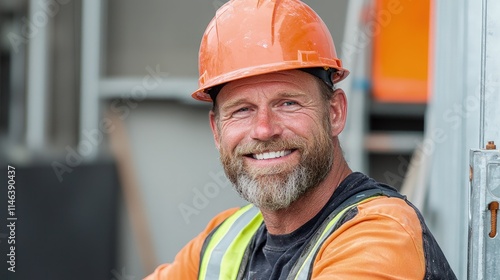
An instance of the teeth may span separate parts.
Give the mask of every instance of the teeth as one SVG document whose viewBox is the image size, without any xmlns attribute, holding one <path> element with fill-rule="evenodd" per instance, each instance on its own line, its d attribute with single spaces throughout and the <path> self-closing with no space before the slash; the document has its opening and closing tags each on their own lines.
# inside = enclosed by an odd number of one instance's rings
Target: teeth
<svg viewBox="0 0 500 280">
<path fill-rule="evenodd" d="M 256 159 L 260 160 L 271 159 L 282 157 L 287 155 L 291 153 L 291 150 L 281 150 L 283 151 L 270 152 L 266 152 L 258 154 L 253 154 L 253 158 Z"/>
</svg>

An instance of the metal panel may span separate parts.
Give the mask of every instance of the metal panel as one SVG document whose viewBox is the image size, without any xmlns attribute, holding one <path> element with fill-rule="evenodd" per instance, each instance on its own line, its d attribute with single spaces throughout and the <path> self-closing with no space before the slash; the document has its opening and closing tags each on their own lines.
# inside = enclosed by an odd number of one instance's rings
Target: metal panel
<svg viewBox="0 0 500 280">
<path fill-rule="evenodd" d="M 500 238 L 498 232 L 498 204 L 500 200 L 500 153 L 492 143 L 488 150 L 472 150 L 470 154 L 471 174 L 471 186 L 469 202 L 469 229 L 468 252 L 468 279 L 497 279 L 500 274 Z M 500 55 L 497 50 L 500 45 L 500 34 L 498 30 L 500 26 L 500 21 L 497 16 L 500 12 L 500 2 L 483 0 L 482 5 L 481 59 L 480 96 L 480 106 L 479 139 L 480 145 L 485 145 L 488 141 L 500 139 L 500 117 L 498 110 L 500 103 L 499 91 Z"/>
<path fill-rule="evenodd" d="M 434 42 L 432 55 L 433 64 L 431 77 L 432 97 L 426 116 L 426 135 L 421 149 L 424 155 L 429 157 L 429 165 L 424 167 L 429 169 L 427 192 L 427 200 L 423 211 L 429 225 L 459 279 L 465 279 L 467 274 L 468 200 L 469 196 L 468 191 L 469 163 L 468 150 L 479 148 L 480 120 L 480 90 L 483 85 L 480 80 L 481 56 L 482 1 L 466 0 L 443 0 L 434 2 L 434 17 L 435 25 L 433 37 Z"/>
<path fill-rule="evenodd" d="M 492 224 L 498 222 L 496 215 L 498 210 L 489 210 L 491 204 L 500 202 L 500 152 L 497 150 L 472 150 L 470 154 L 471 174 L 469 237 L 469 246 L 468 279 L 496 279 L 500 273 L 500 237 L 498 233 L 498 225 Z"/>
<path fill-rule="evenodd" d="M 463 101 L 467 99 L 473 92 L 466 89 L 477 86 L 477 82 L 466 79 L 470 69 L 474 69 L 475 64 L 471 63 L 471 68 L 466 67 L 466 54 L 473 56 L 478 53 L 473 49 L 469 49 L 467 44 L 468 36 L 478 32 L 468 33 L 467 14 L 467 0 L 446 0 L 442 1 L 434 1 L 434 22 L 432 59 L 433 63 L 431 78 L 432 94 L 426 117 L 425 137 L 420 149 L 422 154 L 422 158 L 427 160 L 421 160 L 421 167 L 428 170 L 426 202 L 423 211 L 428 224 L 444 252 L 451 266 L 459 279 L 464 279 L 466 274 L 467 246 L 467 186 L 468 162 L 467 153 L 470 148 L 466 144 L 470 136 L 476 139 L 478 131 L 468 131 L 465 123 L 479 114 L 479 110 L 469 110 L 463 106 Z M 455 71 L 460 68 L 464 71 Z"/>
</svg>

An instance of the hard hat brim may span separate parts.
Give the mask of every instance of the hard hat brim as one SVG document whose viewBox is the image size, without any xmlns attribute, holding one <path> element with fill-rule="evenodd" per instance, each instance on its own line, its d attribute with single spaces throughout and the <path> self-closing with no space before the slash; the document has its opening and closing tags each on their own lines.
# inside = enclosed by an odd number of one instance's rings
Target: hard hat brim
<svg viewBox="0 0 500 280">
<path fill-rule="evenodd" d="M 204 82 L 200 81 L 204 86 L 196 90 L 191 96 L 196 100 L 203 101 L 212 102 L 212 99 L 207 91 L 214 87 L 234 81 L 245 78 L 277 72 L 282 71 L 298 69 L 319 67 L 324 68 L 328 68 L 326 67 L 337 69 L 331 78 L 334 84 L 343 80 L 349 75 L 349 71 L 339 66 L 332 66 L 336 64 L 340 64 L 340 60 L 333 63 L 315 63 L 293 62 L 288 61 L 285 63 L 280 63 L 250 67 L 245 69 L 239 69 L 235 71 L 227 73 L 209 81 Z"/>
</svg>

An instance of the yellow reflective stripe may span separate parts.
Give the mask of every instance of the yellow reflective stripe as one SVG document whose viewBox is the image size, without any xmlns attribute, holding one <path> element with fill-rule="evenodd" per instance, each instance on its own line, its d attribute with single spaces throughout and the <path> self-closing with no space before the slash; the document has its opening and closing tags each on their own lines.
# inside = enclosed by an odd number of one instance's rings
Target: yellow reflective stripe
<svg viewBox="0 0 500 280">
<path fill-rule="evenodd" d="M 347 207 L 338 213 L 328 224 L 325 228 L 315 244 L 309 251 L 307 257 L 302 264 L 295 277 L 293 278 L 296 280 L 304 280 L 309 279 L 309 272 L 311 265 L 312 260 L 313 262 L 313 255 L 315 255 L 320 245 L 321 246 L 331 233 L 331 229 L 336 225 L 338 221 L 343 215 L 347 211 L 360 204 L 376 198 L 378 197 L 370 197 Z"/>
<path fill-rule="evenodd" d="M 212 252 L 214 248 L 220 241 L 225 235 L 230 228 L 234 221 L 240 217 L 251 205 L 246 206 L 239 209 L 239 210 L 229 217 L 223 222 L 212 236 L 202 256 L 202 262 L 200 266 L 199 279 L 205 279 L 207 269 L 211 255 L 210 253 Z"/>
<path fill-rule="evenodd" d="M 220 266 L 220 279 L 236 279 L 246 250 L 251 240 L 256 232 L 259 228 L 262 223 L 263 219 L 262 215 L 259 211 L 248 224 L 238 235 L 231 243 L 227 249 Z"/>
<path fill-rule="evenodd" d="M 251 238 L 262 222 L 262 217 L 259 210 L 250 204 L 241 208 L 222 223 L 212 235 L 204 252 L 202 252 L 202 261 L 200 267 L 199 275 L 198 279 L 226 279 L 220 277 L 220 271 L 223 270 L 226 274 L 227 267 L 224 260 L 229 247 L 233 246 L 234 240 L 242 240 L 241 229 L 246 227 L 248 224 L 257 225 L 252 234 L 250 234 L 246 244 L 242 244 L 242 241 L 239 242 L 237 246 L 243 246 L 243 253 Z M 233 268 L 237 273 L 242 260 L 242 253 L 238 263 L 238 267 Z"/>
</svg>

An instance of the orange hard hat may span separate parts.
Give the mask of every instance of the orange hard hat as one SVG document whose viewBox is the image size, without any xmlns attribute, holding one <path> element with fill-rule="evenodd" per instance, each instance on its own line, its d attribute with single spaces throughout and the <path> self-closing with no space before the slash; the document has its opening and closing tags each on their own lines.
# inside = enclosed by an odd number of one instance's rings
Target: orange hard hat
<svg viewBox="0 0 500 280">
<path fill-rule="evenodd" d="M 337 56 L 333 40 L 328 29 L 320 17 L 309 6 L 298 0 L 231 0 L 220 8 L 208 26 L 203 36 L 199 52 L 199 89 L 191 95 L 194 99 L 205 101 L 213 101 L 207 91 L 231 81 L 252 76 L 285 70 L 308 68 L 323 68 L 330 71 L 332 84 L 340 81 L 348 75 L 349 71 L 343 68 L 340 60 Z"/>
</svg>

